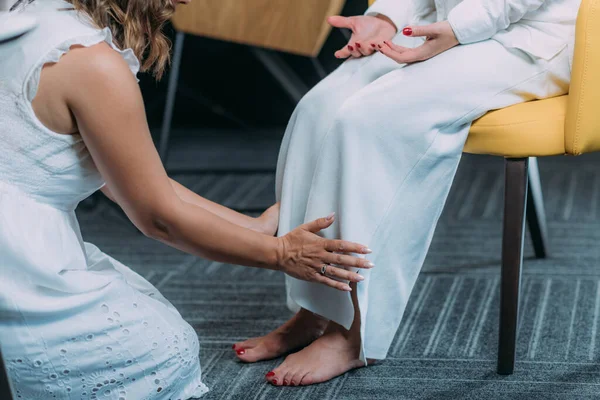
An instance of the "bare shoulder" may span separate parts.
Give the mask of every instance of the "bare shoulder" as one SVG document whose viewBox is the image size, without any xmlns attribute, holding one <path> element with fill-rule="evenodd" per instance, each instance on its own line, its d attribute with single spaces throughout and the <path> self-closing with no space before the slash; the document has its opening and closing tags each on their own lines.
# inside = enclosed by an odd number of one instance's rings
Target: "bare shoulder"
<svg viewBox="0 0 600 400">
<path fill-rule="evenodd" d="M 137 99 L 139 87 L 127 63 L 119 53 L 106 43 L 104 42 L 88 47 L 77 45 L 73 46 L 57 63 L 47 64 L 43 68 L 37 94 L 32 104 L 37 117 L 48 128 L 59 133 L 73 133 L 79 131 L 71 111 L 88 102 L 93 102 L 93 106 L 98 107 L 107 102 L 115 102 L 117 98 L 122 101 Z"/>
<path fill-rule="evenodd" d="M 105 83 L 111 81 L 121 82 L 126 81 L 135 81 L 134 77 L 127 63 L 121 55 L 105 42 L 100 43 L 89 47 L 75 45 L 62 58 L 58 64 L 62 74 L 72 80 L 79 82 L 94 82 Z"/>
</svg>

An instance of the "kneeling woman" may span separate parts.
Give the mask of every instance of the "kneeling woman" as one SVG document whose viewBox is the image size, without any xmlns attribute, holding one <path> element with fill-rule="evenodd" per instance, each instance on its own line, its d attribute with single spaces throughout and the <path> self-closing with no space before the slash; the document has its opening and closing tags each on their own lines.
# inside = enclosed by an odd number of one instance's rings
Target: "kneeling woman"
<svg viewBox="0 0 600 400">
<path fill-rule="evenodd" d="M 334 262 L 351 267 L 368 267 L 365 260 L 335 252 L 368 253 L 368 249 L 353 243 L 323 239 L 315 233 L 335 222 L 334 215 L 311 222 L 276 239 L 278 211 L 277 205 L 256 220 L 205 200 L 167 177 L 151 139 L 135 74 L 140 67 L 162 74 L 170 48 L 160 29 L 180 0 L 20 0 L 13 10 L 36 13 L 41 26 L 16 41 L 0 44 L 0 274 L 0 343 L 18 399 L 142 399 L 157 398 L 184 399 L 201 396 L 207 390 L 201 379 L 197 333 L 150 283 L 94 246 L 83 241 L 74 210 L 78 202 L 100 188 L 117 202 L 136 226 L 148 236 L 186 252 L 210 259 L 256 267 L 281 270 L 296 278 L 319 282 L 347 293 L 349 284 L 318 274 L 322 264 Z M 356 282 L 361 276 L 337 267 L 331 275 Z"/>
<path fill-rule="evenodd" d="M 292 278 L 287 278 L 289 306 L 299 312 L 281 328 L 266 336 L 234 344 L 239 358 L 248 362 L 275 357 L 302 348 L 288 358 L 266 377 L 274 385 L 305 385 L 325 381 L 352 369 L 386 357 L 425 257 L 452 182 L 472 122 L 488 111 L 527 101 L 568 93 L 575 21 L 580 0 L 377 0 L 365 16 L 329 19 L 332 25 L 354 31 L 349 45 L 335 54 L 341 58 L 351 58 L 313 89 L 299 104 L 291 119 L 281 149 L 277 174 L 277 193 L 281 202 L 280 235 L 332 208 L 339 214 L 336 223 L 324 233 L 329 237 L 368 243 L 374 251 L 368 258 L 377 267 L 365 273 L 365 278 L 352 293 L 342 293 Z"/>
</svg>

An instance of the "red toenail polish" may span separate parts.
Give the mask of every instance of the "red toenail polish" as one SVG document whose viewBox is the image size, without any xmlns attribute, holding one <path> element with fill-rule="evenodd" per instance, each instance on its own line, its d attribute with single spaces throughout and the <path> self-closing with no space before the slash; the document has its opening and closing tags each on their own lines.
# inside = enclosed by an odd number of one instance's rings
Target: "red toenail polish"
<svg viewBox="0 0 600 400">
<path fill-rule="evenodd" d="M 356 47 L 360 49 L 361 47 L 360 43 L 356 43 Z"/>
<path fill-rule="evenodd" d="M 271 371 L 267 373 L 266 376 L 267 377 L 271 377 L 275 375 L 276 374 L 272 371 Z"/>
<path fill-rule="evenodd" d="M 274 385 L 275 383 L 275 386 L 278 382 L 277 379 L 273 379 L 272 381 Z"/>
<path fill-rule="evenodd" d="M 292 381 L 291 384 L 293 386 L 297 386 L 296 382 Z"/>
<path fill-rule="evenodd" d="M 354 50 L 353 46 L 349 45 L 348 44 L 348 48 L 351 52 L 352 51 Z"/>
<path fill-rule="evenodd" d="M 408 27 L 403 29 L 403 34 L 407 36 L 413 35 L 412 34 L 413 32 L 411 28 Z"/>
<path fill-rule="evenodd" d="M 237 350 L 237 354 L 239 355 L 243 355 L 245 354 L 245 350 L 243 349 L 239 349 L 241 350 Z"/>
<path fill-rule="evenodd" d="M 236 347 L 236 346 L 234 343 L 232 346 L 232 349 L 235 349 Z"/>
</svg>

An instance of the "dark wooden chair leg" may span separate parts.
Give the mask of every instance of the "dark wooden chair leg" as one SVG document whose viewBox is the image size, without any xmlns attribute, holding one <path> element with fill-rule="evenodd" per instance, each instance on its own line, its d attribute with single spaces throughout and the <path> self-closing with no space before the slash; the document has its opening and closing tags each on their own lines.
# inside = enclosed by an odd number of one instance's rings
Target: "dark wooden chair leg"
<svg viewBox="0 0 600 400">
<path fill-rule="evenodd" d="M 529 158 L 528 174 L 529 188 L 527 202 L 527 221 L 536 257 L 539 258 L 546 258 L 548 255 L 548 243 L 545 212 L 540 178 L 538 166 L 536 158 Z"/>
<path fill-rule="evenodd" d="M 11 391 L 11 387 L 7 372 L 1 351 L 0 352 L 0 399 L 12 399 L 14 398 Z"/>
<path fill-rule="evenodd" d="M 517 328 L 518 318 L 519 295 L 522 265 L 526 207 L 528 187 L 528 158 L 505 159 L 505 184 L 502 259 L 500 305 L 500 317 L 498 357 L 497 370 L 498 374 L 508 375 L 513 373 L 516 353 Z"/>
</svg>

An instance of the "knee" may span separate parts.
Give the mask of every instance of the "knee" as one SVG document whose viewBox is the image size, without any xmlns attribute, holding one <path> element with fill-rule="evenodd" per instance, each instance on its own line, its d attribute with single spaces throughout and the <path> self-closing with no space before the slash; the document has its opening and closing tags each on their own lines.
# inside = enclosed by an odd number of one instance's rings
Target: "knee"
<svg viewBox="0 0 600 400">
<path fill-rule="evenodd" d="M 394 116 L 392 120 L 385 110 L 391 109 L 390 104 L 386 104 L 386 100 L 380 99 L 374 102 L 364 96 L 356 95 L 346 100 L 339 109 L 334 118 L 330 134 L 342 141 L 356 141 L 360 142 L 381 139 L 388 140 L 394 137 L 398 137 L 405 129 L 402 117 Z"/>
<path fill-rule="evenodd" d="M 332 100 L 330 96 L 325 92 L 318 87 L 320 86 L 316 86 L 303 96 L 301 100 L 297 104 L 295 112 L 302 118 L 306 118 L 312 120 L 317 117 L 322 109 Z"/>
</svg>

